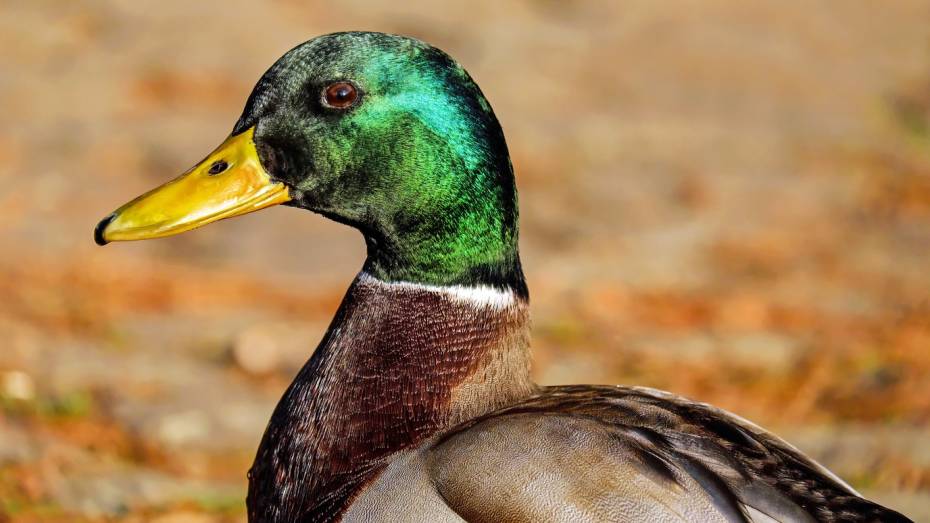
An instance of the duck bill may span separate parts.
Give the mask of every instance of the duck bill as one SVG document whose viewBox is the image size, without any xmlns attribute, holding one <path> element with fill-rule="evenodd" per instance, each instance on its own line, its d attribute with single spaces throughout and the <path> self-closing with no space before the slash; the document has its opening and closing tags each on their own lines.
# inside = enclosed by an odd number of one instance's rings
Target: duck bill
<svg viewBox="0 0 930 523">
<path fill-rule="evenodd" d="M 115 241 L 139 240 L 169 236 L 183 232 L 223 219 L 241 215 L 291 200 L 287 187 L 282 183 L 274 181 L 261 165 L 253 139 L 254 127 L 230 137 L 205 159 L 180 177 L 150 191 L 121 207 L 98 224 L 95 230 L 95 241 L 100 245 Z"/>
</svg>

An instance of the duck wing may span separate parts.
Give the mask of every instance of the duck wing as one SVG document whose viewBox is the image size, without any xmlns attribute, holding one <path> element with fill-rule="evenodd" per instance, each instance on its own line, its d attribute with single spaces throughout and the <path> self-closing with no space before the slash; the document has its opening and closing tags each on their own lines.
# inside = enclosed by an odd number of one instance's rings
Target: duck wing
<svg viewBox="0 0 930 523">
<path fill-rule="evenodd" d="M 425 452 L 423 463 L 443 502 L 460 517 L 468 522 L 513 521 L 678 521 L 776 522 L 911 521 L 903 515 L 867 500 L 833 474 L 780 439 L 757 426 L 723 410 L 651 389 L 595 386 L 547 387 L 541 393 L 513 406 L 468 422 L 436 440 Z"/>
</svg>

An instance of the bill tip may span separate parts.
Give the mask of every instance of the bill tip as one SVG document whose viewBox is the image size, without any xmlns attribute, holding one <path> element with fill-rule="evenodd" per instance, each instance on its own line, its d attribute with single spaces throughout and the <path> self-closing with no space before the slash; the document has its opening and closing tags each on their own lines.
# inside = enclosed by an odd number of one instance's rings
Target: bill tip
<svg viewBox="0 0 930 523">
<path fill-rule="evenodd" d="M 96 226 L 94 230 L 94 239 L 97 244 L 101 246 L 105 245 L 109 242 L 105 239 L 104 234 L 106 227 L 112 222 L 115 217 L 115 214 L 111 214 L 99 222 Z"/>
</svg>

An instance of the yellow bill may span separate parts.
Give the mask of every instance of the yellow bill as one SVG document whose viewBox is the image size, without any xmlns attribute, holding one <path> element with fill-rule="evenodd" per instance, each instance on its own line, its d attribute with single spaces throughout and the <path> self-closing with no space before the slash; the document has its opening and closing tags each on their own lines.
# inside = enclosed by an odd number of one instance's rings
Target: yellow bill
<svg viewBox="0 0 930 523">
<path fill-rule="evenodd" d="M 229 138 L 203 161 L 176 179 L 150 191 L 121 207 L 98 224 L 95 230 L 95 241 L 101 245 L 114 241 L 139 240 L 169 236 L 190 230 L 221 219 L 237 216 L 289 201 L 288 188 L 282 183 L 273 181 L 261 164 L 253 141 L 254 127 Z"/>
</svg>

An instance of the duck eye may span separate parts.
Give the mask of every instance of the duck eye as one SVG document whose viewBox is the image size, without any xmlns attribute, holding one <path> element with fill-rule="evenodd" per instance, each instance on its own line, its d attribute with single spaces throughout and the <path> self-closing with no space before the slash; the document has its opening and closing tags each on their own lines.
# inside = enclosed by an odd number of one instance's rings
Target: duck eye
<svg viewBox="0 0 930 523">
<path fill-rule="evenodd" d="M 355 103 L 358 98 L 358 92 L 355 86 L 348 82 L 340 81 L 329 85 L 324 91 L 323 98 L 326 105 L 332 108 L 341 109 L 345 109 L 350 107 Z"/>
<path fill-rule="evenodd" d="M 228 163 L 222 160 L 218 160 L 213 162 L 210 167 L 208 171 L 208 175 L 216 175 L 221 173 L 225 171 L 228 167 Z"/>
</svg>

